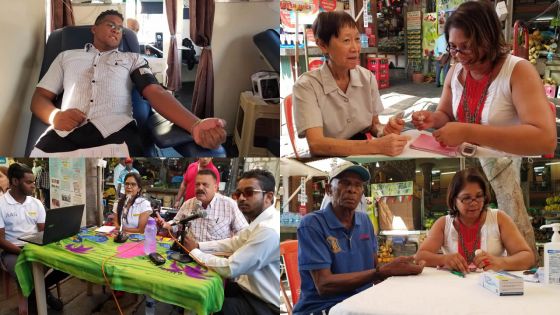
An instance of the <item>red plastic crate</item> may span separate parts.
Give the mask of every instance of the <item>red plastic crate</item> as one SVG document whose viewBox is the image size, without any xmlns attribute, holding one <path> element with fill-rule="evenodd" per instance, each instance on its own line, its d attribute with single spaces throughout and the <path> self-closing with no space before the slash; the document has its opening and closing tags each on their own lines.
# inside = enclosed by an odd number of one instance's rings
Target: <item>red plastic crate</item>
<svg viewBox="0 0 560 315">
<path fill-rule="evenodd" d="M 374 70 L 386 68 L 388 69 L 388 59 L 386 58 L 367 57 L 367 68 L 370 70 Z"/>
</svg>

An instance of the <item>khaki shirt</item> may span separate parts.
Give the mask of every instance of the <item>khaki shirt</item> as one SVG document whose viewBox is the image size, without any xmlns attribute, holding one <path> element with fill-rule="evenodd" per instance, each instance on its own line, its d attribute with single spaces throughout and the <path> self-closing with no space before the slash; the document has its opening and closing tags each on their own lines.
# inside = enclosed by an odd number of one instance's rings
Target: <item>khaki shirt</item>
<svg viewBox="0 0 560 315">
<path fill-rule="evenodd" d="M 294 110 L 295 121 L 298 135 L 305 138 L 305 131 L 310 128 L 321 127 L 325 137 L 344 139 L 348 139 L 357 133 L 370 129 L 373 117 L 378 115 L 384 108 L 382 104 L 376 80 L 371 71 L 359 66 L 354 69 L 350 70 L 350 83 L 345 93 L 339 88 L 328 66 L 324 63 L 322 68 L 305 73 L 298 79 L 293 88 Z"/>
</svg>

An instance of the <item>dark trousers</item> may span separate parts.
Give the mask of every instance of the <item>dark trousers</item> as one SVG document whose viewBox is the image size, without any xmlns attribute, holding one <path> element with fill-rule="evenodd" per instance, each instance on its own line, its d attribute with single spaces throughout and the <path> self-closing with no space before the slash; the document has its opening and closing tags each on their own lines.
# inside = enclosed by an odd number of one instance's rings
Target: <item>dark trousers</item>
<svg viewBox="0 0 560 315">
<path fill-rule="evenodd" d="M 280 312 L 279 308 L 266 302 L 249 292 L 241 288 L 237 283 L 231 281 L 226 284 L 225 291 L 225 299 L 221 311 L 214 314 L 219 315 L 278 315 Z"/>
<path fill-rule="evenodd" d="M 109 144 L 117 144 L 126 143 L 130 156 L 143 156 L 142 144 L 139 135 L 139 131 L 134 121 L 128 124 L 120 130 L 112 134 L 105 138 L 103 136 L 91 122 L 89 122 L 73 131 L 65 137 L 61 137 L 53 130 L 51 130 L 43 136 L 35 146 L 43 151 L 48 153 L 57 152 L 66 152 L 80 149 L 84 149 Z"/>
<path fill-rule="evenodd" d="M 440 84 L 440 78 L 442 70 L 443 70 L 443 81 L 445 81 L 446 76 L 450 66 L 449 62 L 444 65 L 441 65 L 439 61 L 436 60 L 435 62 L 435 66 L 436 70 L 435 69 L 436 74 L 435 83 L 436 81 L 436 86 L 440 87 L 439 86 L 445 84 L 443 83 Z"/>
</svg>

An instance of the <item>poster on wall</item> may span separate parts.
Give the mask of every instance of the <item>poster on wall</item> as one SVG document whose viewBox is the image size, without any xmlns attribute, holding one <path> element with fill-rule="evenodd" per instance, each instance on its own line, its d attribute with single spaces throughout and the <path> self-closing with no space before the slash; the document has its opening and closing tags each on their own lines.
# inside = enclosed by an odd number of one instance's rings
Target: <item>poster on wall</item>
<svg viewBox="0 0 560 315">
<path fill-rule="evenodd" d="M 81 204 L 85 204 L 86 200 L 86 191 L 85 184 L 86 180 L 85 169 L 85 158 L 57 158 L 49 160 L 50 184 L 51 189 L 50 194 L 50 208 L 56 208 Z"/>
<path fill-rule="evenodd" d="M 437 13 L 425 13 L 423 17 L 422 26 L 422 38 L 423 38 L 422 42 L 423 56 L 426 57 L 432 56 L 434 51 L 435 43 L 438 37 L 438 32 Z"/>
<path fill-rule="evenodd" d="M 437 0 L 436 7 L 438 14 L 438 22 L 437 20 L 438 28 L 438 34 L 440 35 L 444 33 L 444 29 L 445 23 L 448 17 L 456 10 L 458 6 L 464 2 L 464 0 Z"/>
<path fill-rule="evenodd" d="M 300 28 L 304 25 L 311 25 L 316 18 L 320 10 L 320 4 L 319 0 L 304 0 L 296 1 L 293 0 L 289 1 L 280 1 L 280 18 L 284 33 L 285 32 L 295 32 L 296 24 L 296 13 L 297 17 L 298 28 Z M 329 0 L 322 5 L 328 8 L 332 6 Z"/>
<path fill-rule="evenodd" d="M 404 196 L 413 195 L 413 181 L 407 181 L 403 182 L 386 183 L 378 184 L 371 184 L 372 196 L 373 198 L 393 196 Z"/>
<path fill-rule="evenodd" d="M 420 61 L 422 57 L 422 19 L 422 15 L 421 11 L 413 11 L 411 12 L 407 12 L 407 28 L 406 32 L 407 48 L 407 57 L 409 62 L 416 63 Z"/>
</svg>

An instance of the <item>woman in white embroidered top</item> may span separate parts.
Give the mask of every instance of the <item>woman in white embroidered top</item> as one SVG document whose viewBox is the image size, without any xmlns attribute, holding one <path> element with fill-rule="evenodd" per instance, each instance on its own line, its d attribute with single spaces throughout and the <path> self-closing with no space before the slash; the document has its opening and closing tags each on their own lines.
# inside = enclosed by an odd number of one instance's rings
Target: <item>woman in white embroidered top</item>
<svg viewBox="0 0 560 315">
<path fill-rule="evenodd" d="M 427 238 L 420 247 L 415 257 L 416 261 L 425 260 L 427 266 L 441 266 L 453 270 L 457 270 L 465 273 L 476 268 L 482 268 L 486 270 L 523 270 L 535 265 L 535 256 L 513 221 L 507 214 L 502 211 L 487 208 L 490 198 L 489 185 L 481 174 L 475 169 L 467 169 L 457 172 L 454 176 L 448 188 L 447 204 L 450 209 L 449 215 L 439 218 L 432 227 Z M 444 254 L 439 254 L 440 248 Z"/>
<path fill-rule="evenodd" d="M 142 182 L 139 174 L 130 172 L 126 175 L 124 180 L 125 190 L 125 194 L 114 205 L 113 212 L 116 214 L 113 219 L 114 224 L 118 230 L 123 223 L 123 231 L 130 233 L 143 233 L 149 217 L 152 212 L 152 210 L 150 202 L 141 196 L 142 190 Z"/>
<path fill-rule="evenodd" d="M 293 88 L 294 114 L 298 135 L 306 138 L 312 155 L 343 156 L 365 154 L 383 154 L 392 156 L 400 154 L 406 145 L 408 137 L 399 135 L 404 126 L 404 120 L 393 116 L 387 125 L 380 124 L 378 116 L 383 109 L 375 77 L 370 70 L 360 67 L 360 34 L 355 20 L 348 14 L 342 11 L 320 12 L 312 27 L 318 46 L 327 59 L 321 68 L 307 72 L 299 77 Z M 366 135 L 370 133 L 378 138 L 368 139 Z"/>
<path fill-rule="evenodd" d="M 445 23 L 445 35 L 448 42 L 448 50 L 457 62 L 448 72 L 438 107 L 435 112 L 425 111 L 415 112 L 412 116 L 412 123 L 420 130 L 435 128 L 433 135 L 443 145 L 456 146 L 466 142 L 488 147 L 509 153 L 524 155 L 539 155 L 554 152 L 556 145 L 556 129 L 555 118 L 546 97 L 541 79 L 533 65 L 524 59 L 511 55 L 503 37 L 501 24 L 490 1 L 469 1 L 460 5 Z"/>
</svg>

